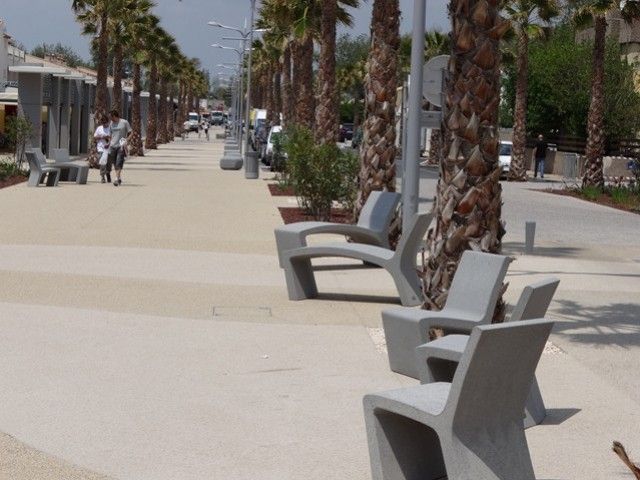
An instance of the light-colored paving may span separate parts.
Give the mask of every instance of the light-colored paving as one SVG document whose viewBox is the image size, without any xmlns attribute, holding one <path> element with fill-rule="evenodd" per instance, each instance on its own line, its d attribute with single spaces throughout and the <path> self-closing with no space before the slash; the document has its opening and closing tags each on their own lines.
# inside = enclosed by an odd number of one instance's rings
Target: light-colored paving
<svg viewBox="0 0 640 480">
<path fill-rule="evenodd" d="M 246 181 L 241 172 L 222 172 L 217 165 L 222 143 L 193 140 L 176 142 L 128 163 L 123 187 L 97 184 L 95 170 L 88 186 L 65 185 L 55 189 L 29 189 L 22 185 L 0 191 L 0 372 L 0 479 L 268 479 L 370 479 L 361 404 L 363 394 L 415 383 L 390 372 L 373 330 L 380 327 L 380 310 L 396 300 L 391 280 L 381 269 L 324 269 L 317 273 L 321 299 L 289 303 L 275 253 L 272 229 L 281 223 L 276 206 L 291 206 L 290 199 L 270 197 L 264 180 Z M 552 310 L 559 323 L 552 340 L 563 352 L 544 354 L 539 370 L 540 384 L 551 414 L 548 423 L 527 432 L 540 480 L 628 479 L 623 467 L 609 450 L 611 441 L 618 438 L 636 452 L 640 447 L 640 380 L 635 372 L 640 356 L 637 299 L 640 288 L 640 264 L 617 253 L 598 257 L 603 244 L 590 246 L 588 237 L 575 251 L 559 237 L 549 239 L 541 228 L 539 242 L 546 256 L 521 256 L 518 236 L 505 239 L 517 258 L 510 271 L 507 299 L 513 302 L 523 285 L 552 272 L 563 280 Z M 530 191 L 522 202 L 534 202 L 531 208 L 545 211 L 547 198 L 554 200 L 549 224 L 552 228 L 564 209 L 583 209 L 571 200 Z M 621 244 L 637 225 L 624 216 Z M 602 223 L 605 214 L 590 206 L 584 214 Z M 522 220 L 523 214 L 509 213 L 510 191 L 505 192 L 505 214 Z M 602 225 L 583 229 L 594 234 L 606 228 Z"/>
</svg>

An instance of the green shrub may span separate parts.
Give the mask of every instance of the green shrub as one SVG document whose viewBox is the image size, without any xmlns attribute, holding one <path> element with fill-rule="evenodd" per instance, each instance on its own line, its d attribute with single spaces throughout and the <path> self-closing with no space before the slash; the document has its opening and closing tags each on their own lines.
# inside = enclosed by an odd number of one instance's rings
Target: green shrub
<svg viewBox="0 0 640 480">
<path fill-rule="evenodd" d="M 602 194 L 602 190 L 600 188 L 593 186 L 588 186 L 581 189 L 581 194 L 587 199 L 593 201 L 597 200 L 600 195 Z"/>
<path fill-rule="evenodd" d="M 4 180 L 7 178 L 20 175 L 25 176 L 26 174 L 15 162 L 11 160 L 4 159 L 0 161 L 0 181 Z"/>
<path fill-rule="evenodd" d="M 338 202 L 348 209 L 353 207 L 357 193 L 358 160 L 353 153 L 341 151 L 337 145 L 316 145 L 311 131 L 301 127 L 292 127 L 287 131 L 284 142 L 284 149 L 288 156 L 286 164 L 286 173 L 289 183 L 294 189 L 301 205 L 317 220 L 329 220 L 331 216 L 331 207 L 333 202 Z"/>
<path fill-rule="evenodd" d="M 630 203 L 631 199 L 631 191 L 627 187 L 622 186 L 618 187 L 613 187 L 610 192 L 613 202 L 617 204 L 626 204 Z"/>
</svg>

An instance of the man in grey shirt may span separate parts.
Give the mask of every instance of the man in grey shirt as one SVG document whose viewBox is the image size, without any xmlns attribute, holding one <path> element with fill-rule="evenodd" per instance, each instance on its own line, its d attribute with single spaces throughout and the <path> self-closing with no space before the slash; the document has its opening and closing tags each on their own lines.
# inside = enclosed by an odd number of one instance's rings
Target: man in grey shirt
<svg viewBox="0 0 640 480">
<path fill-rule="evenodd" d="M 115 171 L 116 177 L 113 183 L 115 187 L 122 184 L 121 175 L 126 156 L 126 144 L 132 132 L 132 128 L 127 120 L 121 119 L 117 110 L 112 110 L 110 113 L 111 122 L 110 127 L 111 138 L 109 146 L 109 155 L 108 162 L 115 165 Z"/>
</svg>

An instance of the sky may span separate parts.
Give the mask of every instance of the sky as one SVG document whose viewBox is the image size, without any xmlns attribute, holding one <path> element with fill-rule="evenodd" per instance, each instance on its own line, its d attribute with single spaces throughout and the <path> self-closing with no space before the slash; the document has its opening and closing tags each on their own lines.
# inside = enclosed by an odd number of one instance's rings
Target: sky
<svg viewBox="0 0 640 480">
<path fill-rule="evenodd" d="M 190 57 L 200 58 L 203 67 L 209 69 L 212 73 L 224 72 L 215 65 L 238 60 L 235 52 L 209 47 L 213 43 L 220 43 L 235 47 L 239 46 L 237 42 L 222 40 L 223 36 L 235 36 L 232 32 L 208 26 L 207 21 L 214 20 L 226 25 L 242 27 L 249 16 L 250 0 L 164 0 L 156 0 L 155 13 L 161 17 L 163 27 L 176 38 L 183 52 Z M 0 0 L 0 17 L 6 21 L 8 33 L 30 50 L 41 43 L 55 43 L 60 42 L 71 47 L 84 58 L 89 58 L 89 39 L 81 35 L 81 27 L 75 20 L 71 7 L 72 0 Z M 427 28 L 449 29 L 445 0 L 428 0 L 427 5 Z M 354 34 L 368 34 L 373 0 L 363 0 L 361 8 L 352 11 L 354 18 L 354 28 L 342 31 Z M 400 0 L 402 19 L 401 29 L 403 33 L 411 31 L 413 0 Z"/>
</svg>

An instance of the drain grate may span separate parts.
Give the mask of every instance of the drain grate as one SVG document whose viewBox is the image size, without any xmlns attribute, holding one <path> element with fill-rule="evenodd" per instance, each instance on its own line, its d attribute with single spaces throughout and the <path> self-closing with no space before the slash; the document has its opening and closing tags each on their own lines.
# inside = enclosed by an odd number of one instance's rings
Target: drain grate
<svg viewBox="0 0 640 480">
<path fill-rule="evenodd" d="M 245 318 L 267 318 L 272 317 L 272 312 L 270 307 L 236 307 L 214 306 L 213 309 L 213 317 L 219 318 L 222 317 Z"/>
</svg>

